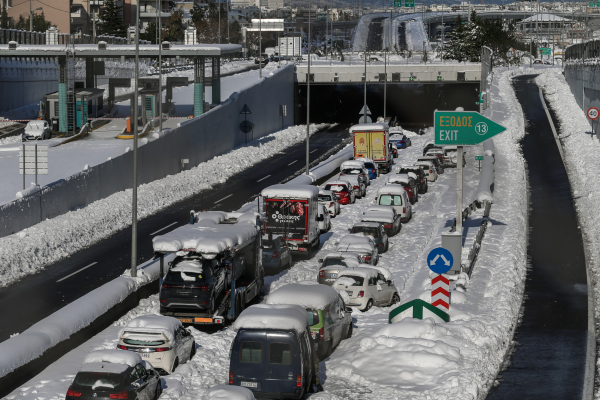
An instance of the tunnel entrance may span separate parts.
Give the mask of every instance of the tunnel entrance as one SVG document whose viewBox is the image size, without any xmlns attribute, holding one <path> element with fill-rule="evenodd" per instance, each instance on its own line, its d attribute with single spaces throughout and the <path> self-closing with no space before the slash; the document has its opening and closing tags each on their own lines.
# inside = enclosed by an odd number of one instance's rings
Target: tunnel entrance
<svg viewBox="0 0 600 400">
<path fill-rule="evenodd" d="M 396 117 L 401 127 L 417 129 L 432 126 L 433 120 L 433 114 L 435 110 L 453 110 L 461 106 L 467 111 L 479 111 L 479 107 L 476 103 L 479 98 L 479 82 L 467 83 L 431 83 L 423 84 L 407 83 L 403 84 L 395 83 L 387 83 L 387 116 Z M 311 84 L 311 123 L 358 123 L 364 100 L 364 84 Z M 383 116 L 384 84 L 367 84 L 367 104 L 372 113 L 371 117 L 375 122 L 377 117 Z M 296 96 L 296 124 L 306 124 L 306 94 L 307 88 L 305 84 L 296 84 L 295 92 Z"/>
</svg>

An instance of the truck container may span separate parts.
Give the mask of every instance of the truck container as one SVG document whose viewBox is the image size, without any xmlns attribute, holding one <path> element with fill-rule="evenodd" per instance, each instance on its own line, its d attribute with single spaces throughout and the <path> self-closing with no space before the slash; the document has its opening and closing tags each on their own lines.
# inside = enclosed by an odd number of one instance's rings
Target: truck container
<svg viewBox="0 0 600 400">
<path fill-rule="evenodd" d="M 371 159 L 379 166 L 379 170 L 384 173 L 388 173 L 391 169 L 393 161 L 393 157 L 389 140 L 389 126 L 385 123 L 374 123 L 370 124 L 360 124 L 352 126 L 348 131 L 354 136 L 354 159 L 365 158 Z"/>
</svg>

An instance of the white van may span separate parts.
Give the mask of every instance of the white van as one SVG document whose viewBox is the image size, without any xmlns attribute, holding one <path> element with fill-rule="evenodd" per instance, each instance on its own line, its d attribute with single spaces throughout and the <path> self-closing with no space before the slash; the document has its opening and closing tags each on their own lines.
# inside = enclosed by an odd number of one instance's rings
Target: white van
<svg viewBox="0 0 600 400">
<path fill-rule="evenodd" d="M 401 217 L 401 222 L 408 222 L 412 217 L 412 207 L 405 189 L 400 185 L 385 185 L 378 190 L 375 199 L 375 204 L 383 206 L 392 206 Z"/>
</svg>

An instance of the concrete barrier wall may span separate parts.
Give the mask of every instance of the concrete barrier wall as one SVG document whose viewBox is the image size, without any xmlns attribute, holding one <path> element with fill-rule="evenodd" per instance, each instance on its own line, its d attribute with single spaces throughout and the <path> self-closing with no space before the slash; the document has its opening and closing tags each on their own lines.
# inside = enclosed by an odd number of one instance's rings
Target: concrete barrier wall
<svg viewBox="0 0 600 400">
<path fill-rule="evenodd" d="M 600 72 L 600 65 L 583 65 L 579 63 L 570 63 L 565 66 L 564 72 L 565 78 L 571 89 L 578 105 L 585 113 L 591 106 L 600 109 L 600 83 L 596 78 Z M 585 86 L 585 100 L 583 95 L 584 91 Z M 594 130 L 596 131 L 597 127 L 595 125 Z"/>
<path fill-rule="evenodd" d="M 22 60 L 2 59 L 0 62 L 0 94 L 0 116 L 10 110 L 41 101 L 44 95 L 58 90 L 58 68 L 55 60 L 48 59 L 38 60 L 26 59 Z"/>
<path fill-rule="evenodd" d="M 235 93 L 219 106 L 199 117 L 182 123 L 181 127 L 171 130 L 169 134 L 139 147 L 138 158 L 138 183 L 143 184 L 181 172 L 181 159 L 190 159 L 186 168 L 190 168 L 242 145 L 248 140 L 261 137 L 291 125 L 294 119 L 294 66 L 290 65 L 283 68 L 273 75 L 266 78 L 261 82 L 239 93 Z M 119 156 L 67 178 L 46 186 L 39 192 L 3 205 L 0 209 L 0 237 L 14 233 L 47 219 L 56 217 L 76 208 L 85 206 L 95 201 L 132 187 L 132 166 L 133 152 L 129 151 Z M 246 135 L 240 130 L 239 125 L 245 118 L 240 113 L 246 103 L 253 113 L 246 118 L 255 123 L 253 132 Z M 287 116 L 282 118 L 279 114 L 279 105 L 287 105 Z"/>
</svg>

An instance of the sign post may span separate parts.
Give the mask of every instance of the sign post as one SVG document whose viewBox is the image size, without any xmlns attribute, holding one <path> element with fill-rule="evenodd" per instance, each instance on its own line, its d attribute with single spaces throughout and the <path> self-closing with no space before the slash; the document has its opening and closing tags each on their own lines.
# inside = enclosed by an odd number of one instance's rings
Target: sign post
<svg viewBox="0 0 600 400">
<path fill-rule="evenodd" d="M 371 112 L 368 106 L 365 104 L 359 113 L 361 116 L 359 119 L 359 124 L 364 124 L 373 122 L 370 116 L 371 114 Z"/>
<path fill-rule="evenodd" d="M 594 131 L 594 121 L 598 119 L 600 115 L 600 113 L 598 109 L 594 107 L 590 107 L 587 111 L 586 113 L 587 117 L 591 120 L 592 132 L 591 138 L 592 137 L 593 139 Z"/>
<path fill-rule="evenodd" d="M 247 121 L 247 115 L 253 114 L 252 113 L 247 104 L 244 104 L 244 105 L 240 113 L 244 115 L 244 121 L 240 124 L 240 128 L 243 133 L 244 131 L 245 137 L 245 141 L 247 145 L 247 133 L 249 133 L 253 128 L 253 124 L 251 121 Z"/>
<path fill-rule="evenodd" d="M 23 189 L 26 189 L 26 180 L 25 175 L 35 175 L 35 184 L 38 184 L 37 174 L 44 175 L 48 174 L 48 145 L 36 145 L 38 144 L 31 145 L 23 144 L 19 152 L 19 173 L 23 175 Z"/>
<path fill-rule="evenodd" d="M 506 128 L 487 118 L 477 112 L 471 111 L 434 111 L 434 144 L 444 146 L 453 145 L 457 146 L 457 198 L 456 231 L 462 235 L 462 214 L 463 158 L 463 145 L 476 145 L 506 130 Z"/>
<path fill-rule="evenodd" d="M 485 158 L 482 156 L 475 156 L 475 160 L 478 161 L 478 169 L 480 172 L 481 168 L 481 161 Z"/>
</svg>

